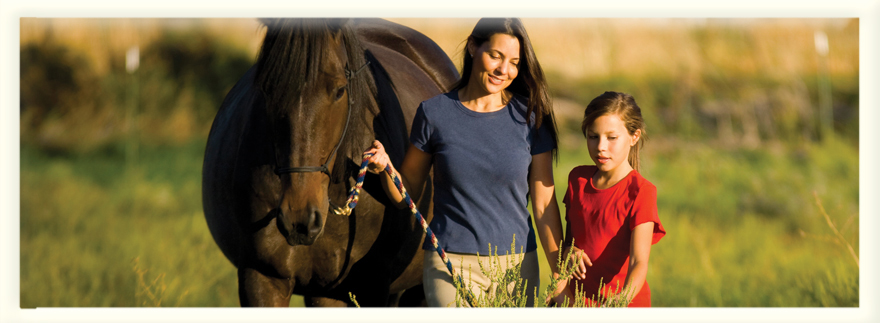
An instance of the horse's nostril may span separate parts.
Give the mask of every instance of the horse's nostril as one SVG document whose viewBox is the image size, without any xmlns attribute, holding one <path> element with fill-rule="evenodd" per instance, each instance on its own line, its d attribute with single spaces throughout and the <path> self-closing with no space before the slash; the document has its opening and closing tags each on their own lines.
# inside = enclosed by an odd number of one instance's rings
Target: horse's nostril
<svg viewBox="0 0 880 323">
<path fill-rule="evenodd" d="M 319 211 L 316 207 L 312 207 L 310 212 L 309 221 L 308 225 L 310 233 L 314 235 L 318 233 L 322 230 L 323 224 L 321 220 L 322 219 L 321 215 Z"/>
</svg>

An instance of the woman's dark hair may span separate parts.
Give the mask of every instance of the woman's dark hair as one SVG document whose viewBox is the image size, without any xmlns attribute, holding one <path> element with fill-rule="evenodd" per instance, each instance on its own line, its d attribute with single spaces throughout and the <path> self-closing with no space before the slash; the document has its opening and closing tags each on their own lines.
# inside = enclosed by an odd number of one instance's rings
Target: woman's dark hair
<svg viewBox="0 0 880 323">
<path fill-rule="evenodd" d="M 528 99 L 526 118 L 529 124 L 533 113 L 535 117 L 535 127 L 548 126 L 555 146 L 558 142 L 555 121 L 552 106 L 552 101 L 543 71 L 537 59 L 525 28 L 520 18 L 482 18 L 477 23 L 467 40 L 467 43 L 473 43 L 477 48 L 487 41 L 495 34 L 506 34 L 517 38 L 520 44 L 520 59 L 518 69 L 518 74 L 507 89 L 511 92 L 522 96 Z M 463 54 L 463 66 L 459 82 L 453 87 L 453 91 L 461 89 L 467 86 L 473 69 L 473 62 L 474 58 L 470 56 L 466 45 Z M 556 151 L 554 147 L 552 155 L 556 156 Z"/>
</svg>

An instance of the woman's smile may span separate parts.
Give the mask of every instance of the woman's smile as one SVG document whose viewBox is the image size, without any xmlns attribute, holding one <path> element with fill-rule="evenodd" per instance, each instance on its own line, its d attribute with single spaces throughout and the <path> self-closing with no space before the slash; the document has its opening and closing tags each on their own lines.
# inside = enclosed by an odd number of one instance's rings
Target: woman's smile
<svg viewBox="0 0 880 323">
<path fill-rule="evenodd" d="M 499 77 L 491 75 L 489 75 L 489 79 L 491 83 L 495 85 L 499 85 L 503 84 L 504 80 Z"/>
</svg>

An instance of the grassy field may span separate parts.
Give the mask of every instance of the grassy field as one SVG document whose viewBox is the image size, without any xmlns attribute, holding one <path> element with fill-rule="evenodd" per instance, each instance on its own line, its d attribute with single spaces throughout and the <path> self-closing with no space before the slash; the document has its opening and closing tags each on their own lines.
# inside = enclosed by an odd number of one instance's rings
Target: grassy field
<svg viewBox="0 0 880 323">
<path fill-rule="evenodd" d="M 648 142 L 645 154 L 643 175 L 657 186 L 659 216 L 668 234 L 652 248 L 648 278 L 654 306 L 673 307 L 691 306 L 726 307 L 858 306 L 859 266 L 846 247 L 847 242 L 858 251 L 858 150 L 839 142 L 788 150 L 780 147 L 754 150 L 736 149 L 720 149 L 708 143 L 662 142 Z M 562 150 L 555 178 L 558 187 L 565 184 L 568 170 L 579 164 L 592 164 L 585 150 Z M 815 190 L 831 220 L 844 238 L 838 240 L 822 216 L 813 196 Z M 841 153 L 831 157 L 824 153 L 830 149 Z M 558 188 L 557 197 L 564 193 L 564 188 Z"/>
<path fill-rule="evenodd" d="M 654 305 L 675 307 L 858 306 L 859 266 L 825 223 L 812 196 L 814 189 L 843 237 L 858 250 L 858 151 L 842 143 L 802 147 L 796 151 L 718 149 L 708 144 L 661 144 L 659 139 L 647 145 L 644 175 L 657 185 L 660 217 L 669 234 L 652 248 L 649 276 Z M 238 306 L 235 270 L 212 241 L 201 211 L 200 182 L 203 142 L 197 141 L 177 147 L 142 147 L 133 168 L 127 168 L 123 149 L 113 149 L 82 155 L 51 155 L 27 146 L 22 146 L 21 253 L 21 307 L 138 306 Z M 589 163 L 583 150 L 563 150 L 560 155 L 555 179 L 561 186 L 572 166 Z M 830 148 L 837 152 L 834 158 L 822 153 Z M 301 305 L 301 299 L 293 299 L 292 306 Z"/>
<path fill-rule="evenodd" d="M 859 19 L 524 19 L 555 98 L 561 150 L 556 170 L 557 196 L 562 196 L 568 172 L 576 165 L 591 164 L 578 131 L 584 105 L 605 89 L 632 93 L 645 111 L 649 132 L 641 173 L 658 187 L 659 215 L 668 233 L 653 249 L 648 277 L 655 307 L 766 307 L 859 306 L 859 265 L 847 247 L 859 254 Z M 201 207 L 201 167 L 207 131 L 225 93 L 253 62 L 263 30 L 254 19 L 61 19 L 21 18 L 20 199 L 21 307 L 157 306 L 216 307 L 238 306 L 236 272 L 218 249 L 207 230 Z M 429 35 L 458 65 L 462 43 L 476 19 L 393 19 Z M 834 137 L 820 129 L 818 81 L 830 81 Z M 139 45 L 142 60 L 138 72 L 125 72 L 125 51 Z M 831 50 L 826 58 L 816 55 L 813 37 L 820 32 L 827 34 Z M 290 305 L 302 306 L 302 298 L 294 298 Z M 819 202 L 827 212 L 827 221 L 820 210 Z"/>
<path fill-rule="evenodd" d="M 857 19 L 758 19 L 754 20 L 700 19 L 523 19 L 556 99 L 582 107 L 606 89 L 630 93 L 646 108 L 647 119 L 654 120 L 653 133 L 701 139 L 712 138 L 758 146 L 763 140 L 778 141 L 811 140 L 820 136 L 816 129 L 820 119 L 816 106 L 821 95 L 816 83 L 827 80 L 832 103 L 833 129 L 847 138 L 858 138 L 859 34 Z M 143 142 L 177 145 L 206 134 L 219 103 L 238 78 L 253 64 L 264 30 L 255 19 L 21 19 L 21 140 L 46 149 L 88 151 L 123 140 L 133 132 Z M 462 43 L 476 19 L 391 19 L 429 35 L 449 56 L 455 64 L 460 64 Z M 139 47 L 141 65 L 136 72 L 126 73 L 126 50 Z M 814 35 L 826 33 L 831 50 L 822 58 L 815 51 Z"/>
<path fill-rule="evenodd" d="M 203 149 L 201 141 L 187 146 L 163 149 L 142 149 L 138 160 L 131 169 L 126 169 L 125 152 L 113 149 L 94 154 L 78 156 L 49 156 L 23 146 L 22 153 L 22 170 L 21 267 L 21 307 L 50 306 L 237 306 L 237 288 L 235 271 L 216 246 L 207 228 L 201 209 L 201 168 Z"/>
</svg>

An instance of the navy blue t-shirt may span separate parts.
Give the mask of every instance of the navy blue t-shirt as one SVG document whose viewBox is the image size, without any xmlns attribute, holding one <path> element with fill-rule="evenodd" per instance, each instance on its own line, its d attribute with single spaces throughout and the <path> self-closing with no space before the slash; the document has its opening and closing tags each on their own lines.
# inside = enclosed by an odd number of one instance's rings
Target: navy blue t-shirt
<svg viewBox="0 0 880 323">
<path fill-rule="evenodd" d="M 489 243 L 501 255 L 532 251 L 537 248 L 535 234 L 527 207 L 529 190 L 528 177 L 532 156 L 555 148 L 548 125 L 535 130 L 533 117 L 530 124 L 526 123 L 526 99 L 516 95 L 506 106 L 498 111 L 483 113 L 468 110 L 459 99 L 456 91 L 436 96 L 421 103 L 414 118 L 410 140 L 416 148 L 433 155 L 434 210 L 430 227 L 446 252 L 489 255 Z M 434 249 L 427 238 L 423 249 Z M 515 233 L 516 245 L 513 251 L 509 249 Z"/>
</svg>

